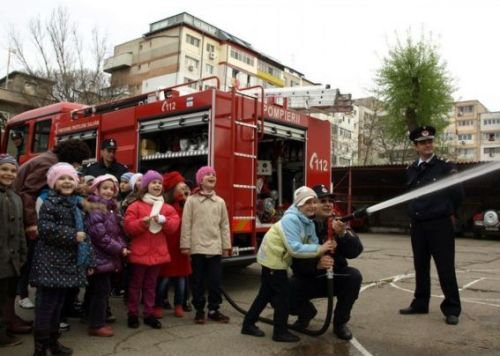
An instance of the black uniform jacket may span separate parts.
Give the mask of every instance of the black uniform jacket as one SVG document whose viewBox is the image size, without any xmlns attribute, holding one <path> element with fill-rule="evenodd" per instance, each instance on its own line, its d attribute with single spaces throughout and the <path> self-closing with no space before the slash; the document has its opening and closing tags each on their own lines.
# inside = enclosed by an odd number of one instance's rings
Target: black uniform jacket
<svg viewBox="0 0 500 356">
<path fill-rule="evenodd" d="M 90 175 L 96 177 L 106 174 L 111 174 L 116 177 L 119 182 L 120 182 L 121 175 L 129 171 L 126 165 L 124 165 L 115 161 L 108 167 L 105 166 L 102 159 L 98 161 L 93 163 L 92 163 L 85 167 L 84 171 L 84 175 Z"/>
<path fill-rule="evenodd" d="M 347 259 L 352 259 L 357 257 L 363 252 L 363 246 L 357 234 L 352 230 L 348 228 L 344 236 L 334 236 L 337 245 L 333 255 L 334 263 L 334 271 L 339 272 L 348 265 Z M 302 278 L 313 277 L 319 275 L 325 274 L 325 270 L 316 268 L 320 258 L 300 259 L 294 258 L 291 267 L 295 277 Z M 327 227 L 326 223 L 314 221 L 317 235 L 321 244 L 327 239 Z"/>
<path fill-rule="evenodd" d="M 454 215 L 456 211 L 462 203 L 464 196 L 462 185 L 455 185 L 434 193 L 417 198 L 411 201 L 408 206 L 408 214 L 412 221 L 423 221 L 437 219 Z M 434 182 L 451 174 L 456 172 L 456 168 L 454 164 L 434 156 L 429 162 L 424 162 L 418 165 L 418 159 L 407 168 L 407 186 L 408 190 L 412 190 Z"/>
</svg>

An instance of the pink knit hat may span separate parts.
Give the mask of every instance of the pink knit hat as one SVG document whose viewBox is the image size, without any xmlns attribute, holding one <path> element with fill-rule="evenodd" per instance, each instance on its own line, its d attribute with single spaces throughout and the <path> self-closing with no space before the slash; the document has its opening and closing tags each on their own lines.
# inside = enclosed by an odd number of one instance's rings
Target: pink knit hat
<svg viewBox="0 0 500 356">
<path fill-rule="evenodd" d="M 148 185 L 154 180 L 160 180 L 163 184 L 163 179 L 162 175 L 158 172 L 154 170 L 149 170 L 143 175 L 141 183 L 141 190 L 147 190 Z"/>
<path fill-rule="evenodd" d="M 114 175 L 108 174 L 104 174 L 94 179 L 92 184 L 90 187 L 90 191 L 95 194 L 96 194 L 97 191 L 99 187 L 102 182 L 110 180 L 113 183 L 114 187 L 114 195 L 117 196 L 119 191 L 119 186 L 118 181 Z"/>
<path fill-rule="evenodd" d="M 47 173 L 47 183 L 50 188 L 54 190 L 55 183 L 61 176 L 66 175 L 70 176 L 74 181 L 76 187 L 79 182 L 79 178 L 77 172 L 73 166 L 68 163 L 62 162 L 56 164 L 51 166 Z"/>
<path fill-rule="evenodd" d="M 203 166 L 197 171 L 196 176 L 196 181 L 198 185 L 200 185 L 206 175 L 211 174 L 215 176 L 216 174 L 216 172 L 214 168 L 210 166 Z"/>
</svg>

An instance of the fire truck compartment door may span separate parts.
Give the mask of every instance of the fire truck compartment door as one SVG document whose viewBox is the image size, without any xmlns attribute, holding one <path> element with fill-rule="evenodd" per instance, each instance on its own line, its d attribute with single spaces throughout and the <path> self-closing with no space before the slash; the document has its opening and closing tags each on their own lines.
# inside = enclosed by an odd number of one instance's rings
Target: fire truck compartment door
<svg viewBox="0 0 500 356">
<path fill-rule="evenodd" d="M 140 133 L 148 133 L 184 127 L 195 126 L 204 124 L 208 123 L 210 116 L 210 111 L 201 111 L 203 112 L 198 112 L 180 115 L 166 117 L 143 122 L 140 123 L 139 130 Z"/>
<path fill-rule="evenodd" d="M 304 130 L 292 127 L 286 126 L 271 122 L 265 121 L 264 124 L 264 133 L 270 135 L 278 137 L 300 141 L 305 141 L 306 134 Z"/>
</svg>

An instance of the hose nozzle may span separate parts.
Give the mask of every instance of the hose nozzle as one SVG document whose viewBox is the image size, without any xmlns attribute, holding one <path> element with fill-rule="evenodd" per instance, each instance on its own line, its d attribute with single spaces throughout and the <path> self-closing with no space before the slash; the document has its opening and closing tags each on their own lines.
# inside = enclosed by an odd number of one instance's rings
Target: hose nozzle
<svg viewBox="0 0 500 356">
<path fill-rule="evenodd" d="M 353 219 L 362 217 L 368 215 L 367 211 L 367 207 L 365 206 L 352 212 L 351 214 L 343 216 L 339 218 L 340 221 L 345 222 L 353 220 Z"/>
</svg>

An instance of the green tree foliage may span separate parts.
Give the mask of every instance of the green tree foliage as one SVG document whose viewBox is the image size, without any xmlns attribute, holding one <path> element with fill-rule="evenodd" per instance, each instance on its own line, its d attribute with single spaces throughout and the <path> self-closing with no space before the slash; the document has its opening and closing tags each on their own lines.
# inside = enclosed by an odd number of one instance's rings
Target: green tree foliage
<svg viewBox="0 0 500 356">
<path fill-rule="evenodd" d="M 387 118 L 383 123 L 385 132 L 394 140 L 400 140 L 407 136 L 407 132 L 420 125 L 433 125 L 439 131 L 448 124 L 447 114 L 453 104 L 452 94 L 454 91 L 453 82 L 446 68 L 446 63 L 441 62 L 436 46 L 422 36 L 420 41 L 415 42 L 409 34 L 407 39 L 403 42 L 399 39 L 394 47 L 390 49 L 388 55 L 384 58 L 382 67 L 377 71 L 375 81 L 377 86 L 375 90 L 377 97 L 384 102 Z"/>
</svg>

